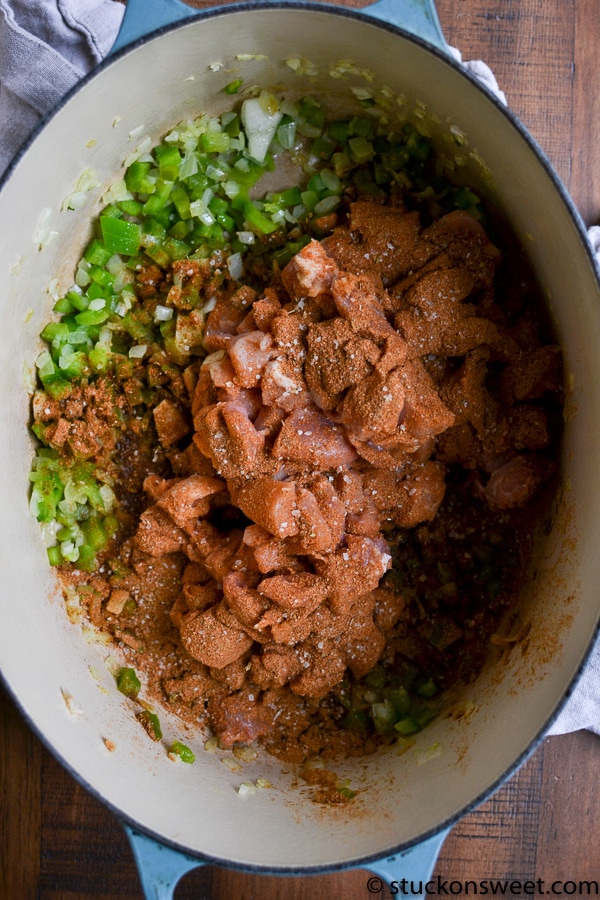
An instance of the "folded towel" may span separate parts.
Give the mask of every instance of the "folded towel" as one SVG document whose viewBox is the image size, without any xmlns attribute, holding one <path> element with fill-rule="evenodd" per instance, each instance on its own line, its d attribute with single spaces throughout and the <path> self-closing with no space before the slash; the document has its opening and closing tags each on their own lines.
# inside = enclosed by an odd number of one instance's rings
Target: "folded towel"
<svg viewBox="0 0 600 900">
<path fill-rule="evenodd" d="M 102 60 L 113 44 L 124 12 L 124 6 L 110 0 L 0 0 L 0 175 L 5 170 L 16 151 L 37 123 L 81 77 Z"/>
<path fill-rule="evenodd" d="M 0 175 L 4 172 L 14 155 L 43 115 L 50 110 L 72 86 L 107 55 L 116 37 L 124 11 L 123 5 L 113 0 L 0 0 Z M 592 653 L 573 693 L 547 733 L 557 734 L 586 729 L 600 734 L 600 641 Z M 489 67 L 483 61 L 470 61 L 462 64 L 504 103 L 506 99 Z M 600 227 L 596 226 L 589 230 L 590 241 L 600 268 Z M 452 50 L 456 59 L 462 63 L 460 51 Z"/>
</svg>

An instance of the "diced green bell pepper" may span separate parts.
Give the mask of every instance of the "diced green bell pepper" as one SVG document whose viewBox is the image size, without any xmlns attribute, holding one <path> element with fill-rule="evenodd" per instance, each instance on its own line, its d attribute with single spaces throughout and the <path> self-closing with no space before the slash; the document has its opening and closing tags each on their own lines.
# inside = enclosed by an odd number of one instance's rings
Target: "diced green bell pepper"
<svg viewBox="0 0 600 900">
<path fill-rule="evenodd" d="M 141 683 L 134 669 L 130 667 L 125 667 L 120 669 L 117 675 L 117 689 L 126 696 L 132 699 L 136 699 L 141 689 Z"/>
<path fill-rule="evenodd" d="M 137 253 L 140 247 L 141 233 L 141 225 L 104 215 L 100 216 L 100 225 L 105 247 L 112 253 L 132 256 Z"/>
</svg>

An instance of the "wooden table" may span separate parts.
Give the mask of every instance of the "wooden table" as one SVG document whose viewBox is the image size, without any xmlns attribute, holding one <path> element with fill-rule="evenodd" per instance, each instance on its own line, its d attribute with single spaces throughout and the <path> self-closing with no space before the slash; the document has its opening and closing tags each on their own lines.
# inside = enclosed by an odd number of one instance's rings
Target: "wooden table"
<svg viewBox="0 0 600 900">
<path fill-rule="evenodd" d="M 548 155 L 589 225 L 600 220 L 600 2 L 591 0 L 437 0 L 438 10 L 447 41 L 462 50 L 465 59 L 483 58 L 492 66 L 511 106 Z M 77 900 L 139 900 L 142 896 L 129 845 L 117 821 L 61 768 L 26 727 L 6 695 L 0 691 L 0 900 Z M 568 881 L 564 892 L 578 895 L 576 881 L 600 878 L 600 741 L 588 732 L 546 739 L 519 772 L 475 812 L 459 821 L 444 844 L 435 872 L 447 882 L 469 879 L 544 879 L 546 891 L 554 880 Z M 271 878 L 204 868 L 187 875 L 177 888 L 176 899 L 251 900 L 316 900 L 323 897 L 368 898 L 367 873 L 360 871 L 309 878 Z"/>
</svg>

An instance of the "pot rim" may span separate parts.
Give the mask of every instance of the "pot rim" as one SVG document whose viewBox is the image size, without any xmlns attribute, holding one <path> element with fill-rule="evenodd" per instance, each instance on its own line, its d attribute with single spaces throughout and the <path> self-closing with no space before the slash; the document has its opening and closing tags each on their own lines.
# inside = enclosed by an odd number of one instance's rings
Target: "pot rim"
<svg viewBox="0 0 600 900">
<path fill-rule="evenodd" d="M 140 37 L 106 57 L 92 70 L 82 77 L 41 119 L 20 147 L 0 178 L 0 206 L 4 187 L 32 145 L 48 124 L 71 99 L 97 77 L 131 51 L 154 39 L 178 29 L 204 20 L 258 10 L 287 10 L 315 12 L 351 19 L 382 29 L 411 42 L 450 66 L 493 103 L 533 153 L 551 181 L 576 229 L 583 254 L 587 257 L 600 287 L 600 270 L 587 237 L 585 224 L 573 201 L 546 154 L 516 115 L 498 99 L 496 95 L 454 58 L 424 39 L 399 26 L 371 16 L 361 8 L 352 8 L 305 0 L 248 0 L 234 4 L 201 9 L 185 18 L 162 26 Z M 389 857 L 412 848 L 453 827 L 459 820 L 473 811 L 514 775 L 535 751 L 575 690 L 600 634 L 600 620 L 586 646 L 579 666 L 547 720 L 505 772 L 458 811 L 418 836 L 402 843 L 355 859 L 351 862 L 282 867 L 238 863 L 222 857 L 201 853 L 142 824 L 110 801 L 69 762 L 64 758 L 22 704 L 17 691 L 0 669 L 0 679 L 25 722 L 46 748 L 70 775 L 122 823 L 162 844 L 203 864 L 255 874 L 272 875 L 316 875 L 369 866 Z"/>
</svg>

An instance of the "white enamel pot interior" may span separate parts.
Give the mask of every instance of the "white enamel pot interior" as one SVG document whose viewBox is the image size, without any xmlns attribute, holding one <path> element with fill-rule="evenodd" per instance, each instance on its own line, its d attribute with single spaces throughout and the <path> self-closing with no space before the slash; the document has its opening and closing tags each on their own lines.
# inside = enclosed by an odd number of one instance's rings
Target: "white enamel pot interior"
<svg viewBox="0 0 600 900">
<path fill-rule="evenodd" d="M 210 861 L 263 871 L 311 871 L 362 863 L 416 843 L 441 830 L 486 795 L 521 762 L 543 732 L 574 681 L 597 627 L 600 570 L 597 535 L 600 505 L 600 289 L 581 223 L 553 174 L 520 126 L 448 57 L 407 34 L 356 13 L 313 5 L 291 8 L 276 4 L 210 11 L 151 37 L 109 60 L 70 95 L 29 144 L 1 187 L 0 299 L 3 327 L 0 339 L 1 406 L 0 669 L 24 715 L 67 768 L 126 821 L 167 844 Z M 529 628 L 528 638 L 490 661 L 477 681 L 454 699 L 454 715 L 443 715 L 418 736 L 415 747 L 402 755 L 392 749 L 335 767 L 360 792 L 354 802 L 340 809 L 317 806 L 288 768 L 265 756 L 233 773 L 222 761 L 223 755 L 203 751 L 204 736 L 186 733 L 179 722 L 161 711 L 164 741 L 153 744 L 135 720 L 128 701 L 119 694 L 104 662 L 114 649 L 91 641 L 84 623 L 72 624 L 48 566 L 38 527 L 28 512 L 28 478 L 32 449 L 27 430 L 33 362 L 39 350 L 38 335 L 52 308 L 49 285 L 57 278 L 60 291 L 69 288 L 103 190 L 123 173 L 123 162 L 143 134 L 157 142 L 179 119 L 225 108 L 231 101 L 221 89 L 234 78 L 303 95 L 308 92 L 335 109 L 355 102 L 352 87 L 387 93 L 395 109 L 416 109 L 429 125 L 434 141 L 447 146 L 449 129 L 465 137 L 456 150 L 464 163 L 461 176 L 477 187 L 526 246 L 565 351 L 567 393 L 561 494 L 521 601 L 519 622 Z M 93 169 L 101 186 L 79 210 L 60 209 L 85 168 Z M 171 763 L 164 747 L 174 738 L 182 739 L 197 752 L 194 766 Z M 273 785 L 241 800 L 237 786 L 262 776 Z M 310 60 L 307 76 L 295 73 L 285 60 Z M 343 78 L 328 74 L 338 60 L 353 61 Z"/>
</svg>

